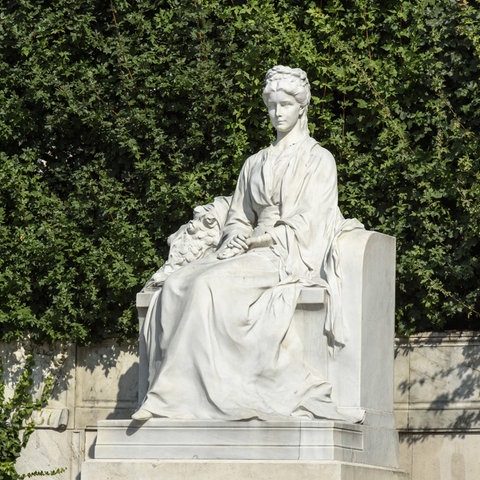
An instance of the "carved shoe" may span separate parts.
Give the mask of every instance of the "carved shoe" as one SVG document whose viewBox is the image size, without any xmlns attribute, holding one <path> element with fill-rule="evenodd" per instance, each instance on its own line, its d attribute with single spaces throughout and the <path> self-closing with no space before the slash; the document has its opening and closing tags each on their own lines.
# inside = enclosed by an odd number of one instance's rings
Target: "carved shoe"
<svg viewBox="0 0 480 480">
<path fill-rule="evenodd" d="M 150 411 L 143 409 L 139 409 L 138 411 L 134 413 L 131 417 L 134 420 L 141 421 L 145 421 L 153 417 L 153 415 Z"/>
</svg>

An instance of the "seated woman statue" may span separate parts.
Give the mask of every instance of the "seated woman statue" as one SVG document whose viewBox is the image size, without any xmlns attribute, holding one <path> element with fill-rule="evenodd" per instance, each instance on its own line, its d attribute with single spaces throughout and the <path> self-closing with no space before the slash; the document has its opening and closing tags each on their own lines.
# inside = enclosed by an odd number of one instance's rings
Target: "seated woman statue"
<svg viewBox="0 0 480 480">
<path fill-rule="evenodd" d="M 218 248 L 207 256 L 183 266 L 166 277 L 156 308 L 161 334 L 159 339 L 162 361 L 151 377 L 148 392 L 139 410 L 131 418 L 142 422 L 154 416 L 182 419 L 268 419 L 303 416 L 314 418 L 342 419 L 331 400 L 331 387 L 312 366 L 305 363 L 302 344 L 295 332 L 292 320 L 301 287 L 322 283 L 328 287 L 326 264 L 333 240 L 344 220 L 337 206 L 337 173 L 333 156 L 308 135 L 307 110 L 311 95 L 305 71 L 277 65 L 267 73 L 263 98 L 276 133 L 276 140 L 268 147 L 248 158 L 241 171 Z M 333 332 L 333 319 L 325 328 Z"/>
</svg>

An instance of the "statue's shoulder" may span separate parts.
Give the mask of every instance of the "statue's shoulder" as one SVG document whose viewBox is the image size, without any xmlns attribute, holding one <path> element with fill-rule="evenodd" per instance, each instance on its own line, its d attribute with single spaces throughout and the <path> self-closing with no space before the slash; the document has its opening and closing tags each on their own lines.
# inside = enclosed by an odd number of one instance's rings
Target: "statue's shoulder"
<svg viewBox="0 0 480 480">
<path fill-rule="evenodd" d="M 317 162 L 321 161 L 325 163 L 330 163 L 335 164 L 335 160 L 333 154 L 327 149 L 322 146 L 318 141 L 311 137 L 309 137 L 305 142 L 305 148 L 309 151 L 310 155 L 310 161 Z"/>
<path fill-rule="evenodd" d="M 248 157 L 247 158 L 244 163 L 244 168 L 248 169 L 255 165 L 259 163 L 264 159 L 265 155 L 267 155 L 269 147 L 266 147 L 253 154 Z"/>
<path fill-rule="evenodd" d="M 271 145 L 268 146 L 263 148 L 249 157 L 250 158 L 254 161 L 257 161 L 261 159 L 266 155 L 267 155 Z"/>
</svg>

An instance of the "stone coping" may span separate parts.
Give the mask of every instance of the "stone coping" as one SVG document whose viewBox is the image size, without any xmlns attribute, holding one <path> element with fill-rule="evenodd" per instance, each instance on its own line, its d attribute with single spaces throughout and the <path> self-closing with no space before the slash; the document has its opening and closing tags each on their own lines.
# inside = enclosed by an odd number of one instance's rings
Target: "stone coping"
<svg viewBox="0 0 480 480">
<path fill-rule="evenodd" d="M 409 336 L 402 336 L 400 335 L 395 337 L 395 342 L 397 346 L 401 346 L 410 344 L 416 346 L 431 346 L 450 343 L 461 346 L 462 342 L 467 342 L 470 344 L 476 344 L 480 345 L 480 331 L 447 331 L 445 332 L 421 332 L 413 334 Z"/>
</svg>

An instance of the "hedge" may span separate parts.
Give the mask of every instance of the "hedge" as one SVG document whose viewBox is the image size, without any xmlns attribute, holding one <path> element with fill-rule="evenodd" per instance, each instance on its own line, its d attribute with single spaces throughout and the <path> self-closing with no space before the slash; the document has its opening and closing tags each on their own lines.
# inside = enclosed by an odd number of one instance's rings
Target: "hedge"
<svg viewBox="0 0 480 480">
<path fill-rule="evenodd" d="M 309 117 L 312 134 L 335 155 L 338 164 L 341 207 L 345 215 L 359 218 L 368 227 L 397 237 L 397 331 L 403 335 L 419 330 L 478 329 L 480 312 L 479 208 L 480 180 L 480 23 L 479 2 L 447 0 L 382 1 L 375 0 L 299 2 L 291 0 L 168 0 L 67 1 L 21 0 L 2 2 L 0 17 L 0 336 L 3 341 L 28 335 L 39 341 L 72 340 L 85 343 L 109 336 L 135 337 L 134 294 L 161 263 L 166 253 L 166 237 L 190 217 L 192 208 L 220 194 L 231 194 L 242 161 L 274 138 L 261 98 L 264 74 L 273 64 L 297 65 L 308 72 L 313 95 Z"/>
</svg>

